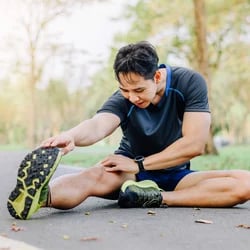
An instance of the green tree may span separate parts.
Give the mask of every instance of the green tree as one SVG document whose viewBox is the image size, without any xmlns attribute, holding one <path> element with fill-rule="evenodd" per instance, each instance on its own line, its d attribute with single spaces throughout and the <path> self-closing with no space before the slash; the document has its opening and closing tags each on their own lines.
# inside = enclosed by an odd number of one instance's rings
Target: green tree
<svg viewBox="0 0 250 250">
<path fill-rule="evenodd" d="M 17 143 L 21 144 L 25 141 L 25 137 L 26 129 L 25 131 L 26 123 L 26 118 L 28 115 L 24 106 L 22 105 L 25 100 L 25 95 L 19 95 L 26 92 L 24 86 L 21 81 L 18 85 L 10 83 L 10 80 L 2 80 L 0 83 L 1 92 L 0 93 L 0 112 L 1 116 L 0 123 L 0 144 L 7 144 L 11 143 L 12 144 Z"/>
<path fill-rule="evenodd" d="M 206 25 L 206 30 L 207 51 L 204 59 L 209 59 L 206 63 L 207 71 L 202 73 L 209 78 L 210 102 L 211 108 L 213 112 L 213 135 L 225 127 L 229 128 L 233 126 L 228 120 L 223 118 L 228 106 L 223 104 L 240 97 L 243 106 L 250 107 L 250 100 L 245 93 L 249 85 L 249 71 L 245 69 L 249 63 L 249 57 L 246 52 L 249 50 L 249 35 L 250 31 L 249 26 L 249 2 L 241 0 L 217 1 L 206 1 L 207 14 Z M 139 0 L 135 6 L 130 6 L 125 14 L 125 18 L 132 21 L 131 29 L 124 34 L 118 34 L 116 38 L 116 46 L 114 50 L 126 43 L 144 40 L 149 40 L 154 44 L 159 52 L 161 62 L 166 62 L 170 64 L 177 64 L 183 66 L 188 66 L 192 68 L 199 69 L 199 61 L 197 57 L 197 41 L 193 1 L 182 1 L 178 0 L 174 1 L 158 0 Z M 98 78 L 94 81 L 96 86 L 101 86 L 109 84 L 113 85 L 114 80 L 110 70 L 114 53 L 112 52 L 110 57 L 109 66 L 98 74 L 106 75 L 101 82 Z M 237 93 L 237 85 L 242 77 L 244 75 L 244 81 L 241 85 L 241 91 Z M 234 62 L 238 62 L 243 58 L 243 63 L 238 68 Z M 235 119 L 235 114 L 233 111 L 230 115 L 230 120 Z M 230 84 L 232 76 L 230 72 L 234 72 L 233 80 L 234 84 Z M 226 86 L 228 87 L 227 91 L 228 95 L 223 95 Z M 102 101 L 107 97 L 104 94 Z M 249 122 L 248 118 L 245 123 Z M 227 78 L 227 82 L 223 81 Z M 223 105 L 223 109 L 219 108 Z"/>
<path fill-rule="evenodd" d="M 74 92 L 70 92 L 68 89 L 67 83 L 59 80 L 51 80 L 46 88 L 42 90 L 38 90 L 38 96 L 37 103 L 39 106 L 39 116 L 37 119 L 38 126 L 36 131 L 38 140 L 39 142 L 48 137 L 57 134 L 61 131 L 70 128 L 84 118 L 85 114 L 83 113 L 85 96 L 86 91 L 79 88 Z"/>
<path fill-rule="evenodd" d="M 211 79 L 209 71 L 209 58 L 208 54 L 207 37 L 207 29 L 206 12 L 206 8 L 204 0 L 194 0 L 194 9 L 195 29 L 196 43 L 197 61 L 198 71 L 203 75 L 206 80 L 208 88 L 208 92 L 209 100 L 211 100 L 210 95 L 211 97 Z M 218 154 L 218 152 L 214 144 L 212 131 L 212 127 L 211 125 L 208 141 L 206 145 L 206 148 L 205 153 L 210 154 Z"/>
<path fill-rule="evenodd" d="M 60 30 L 52 31 L 52 27 L 56 21 L 61 20 L 70 14 L 76 5 L 90 1 L 88 0 L 34 0 L 36 1 L 28 0 L 20 1 L 14 0 L 15 8 L 18 10 L 19 18 L 15 28 L 19 31 L 13 34 L 8 45 L 15 54 L 16 60 L 11 63 L 13 63 L 12 70 L 16 74 L 25 79 L 27 91 L 26 108 L 29 114 L 27 117 L 27 130 L 27 142 L 30 147 L 34 147 L 37 140 L 36 131 L 38 125 L 39 109 L 37 104 L 38 96 L 37 86 L 44 80 L 44 74 L 48 65 L 51 65 L 53 58 L 65 56 L 72 53 L 72 47 L 66 45 L 59 39 L 62 32 Z"/>
<path fill-rule="evenodd" d="M 23 75 L 26 79 L 28 94 L 27 98 L 28 102 L 26 102 L 29 115 L 27 117 L 27 132 L 28 144 L 31 148 L 35 145 L 36 137 L 36 132 L 38 112 L 37 103 L 37 86 L 41 79 L 44 72 L 45 66 L 48 62 L 50 58 L 54 56 L 58 51 L 60 45 L 55 42 L 55 35 L 51 35 L 50 30 L 49 30 L 52 23 L 61 16 L 67 14 L 71 5 L 71 1 L 43 0 L 29 1 L 31 0 L 27 0 L 23 1 L 15 1 L 15 3 L 19 9 L 22 15 L 17 26 L 21 34 L 14 37 L 11 45 L 17 50 L 22 46 L 24 50 L 22 53 L 18 52 L 17 71 Z"/>
</svg>

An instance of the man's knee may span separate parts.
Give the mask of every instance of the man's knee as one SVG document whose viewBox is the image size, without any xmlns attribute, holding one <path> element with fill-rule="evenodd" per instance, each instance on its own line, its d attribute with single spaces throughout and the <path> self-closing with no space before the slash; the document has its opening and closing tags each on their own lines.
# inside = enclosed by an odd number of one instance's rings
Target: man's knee
<svg viewBox="0 0 250 250">
<path fill-rule="evenodd" d="M 124 173 L 120 172 L 109 172 L 105 171 L 105 168 L 101 166 L 95 166 L 81 172 L 82 178 L 83 176 L 82 180 L 87 181 L 92 184 L 90 185 L 92 189 L 93 190 L 97 190 L 99 191 L 101 189 L 111 191 L 115 191 L 113 190 L 119 188 L 126 179 L 126 175 Z"/>
<path fill-rule="evenodd" d="M 99 182 L 100 182 L 100 181 L 104 176 L 105 172 L 103 171 L 105 171 L 103 167 L 99 166 L 94 166 L 96 167 L 92 167 L 81 171 L 81 173 L 80 173 L 83 178 L 87 180 L 93 181 L 94 183 Z"/>
<path fill-rule="evenodd" d="M 232 172 L 233 177 L 237 179 L 238 180 L 238 184 L 235 190 L 235 194 L 237 197 L 239 201 L 239 203 L 243 203 L 249 200 L 250 200 L 250 172 L 245 170 L 236 170 Z"/>
<path fill-rule="evenodd" d="M 99 165 L 98 165 L 82 171 L 81 174 L 83 177 L 84 175 L 84 179 L 90 180 L 95 183 L 101 183 L 111 180 L 109 181 L 113 180 L 113 182 L 118 181 L 122 178 L 122 173 L 120 172 L 109 172 L 105 171 L 105 168 Z"/>
</svg>

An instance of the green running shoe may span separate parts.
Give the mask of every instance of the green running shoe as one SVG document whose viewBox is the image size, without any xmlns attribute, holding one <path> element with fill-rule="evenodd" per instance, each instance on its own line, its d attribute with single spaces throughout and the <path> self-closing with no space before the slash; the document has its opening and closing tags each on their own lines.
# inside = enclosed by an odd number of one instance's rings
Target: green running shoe
<svg viewBox="0 0 250 250">
<path fill-rule="evenodd" d="M 49 188 L 48 184 L 58 165 L 61 158 L 61 151 L 57 148 L 39 148 L 26 155 L 26 156 L 21 163 L 18 171 L 17 182 L 16 186 L 9 196 L 8 200 L 7 205 L 9 212 L 14 218 L 19 219 L 29 219 L 40 207 L 46 203 L 48 195 Z"/>
<path fill-rule="evenodd" d="M 162 203 L 162 199 L 161 190 L 156 183 L 150 180 L 146 180 L 138 182 L 132 181 L 133 180 L 128 180 L 122 185 L 118 200 L 118 205 L 123 208 L 134 208 L 141 207 L 145 208 L 156 207 L 160 207 Z"/>
</svg>

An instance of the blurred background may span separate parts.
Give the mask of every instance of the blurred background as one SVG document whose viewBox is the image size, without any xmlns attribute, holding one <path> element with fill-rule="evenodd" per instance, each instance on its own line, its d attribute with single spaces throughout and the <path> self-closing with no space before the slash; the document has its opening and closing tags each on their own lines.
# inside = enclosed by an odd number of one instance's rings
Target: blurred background
<svg viewBox="0 0 250 250">
<path fill-rule="evenodd" d="M 128 43 L 144 40 L 151 41 L 159 53 L 161 63 L 189 67 L 201 72 L 207 80 L 213 123 L 207 149 L 207 154 L 217 154 L 220 147 L 227 145 L 250 145 L 250 0 L 244 0 L 140 0 L 0 0 L 0 115 L 0 148 L 12 147 L 33 148 L 46 138 L 72 127 L 81 121 L 92 116 L 117 87 L 112 68 L 115 54 L 120 47 Z M 103 141 L 102 145 L 115 145 L 120 135 L 120 131 Z"/>
</svg>

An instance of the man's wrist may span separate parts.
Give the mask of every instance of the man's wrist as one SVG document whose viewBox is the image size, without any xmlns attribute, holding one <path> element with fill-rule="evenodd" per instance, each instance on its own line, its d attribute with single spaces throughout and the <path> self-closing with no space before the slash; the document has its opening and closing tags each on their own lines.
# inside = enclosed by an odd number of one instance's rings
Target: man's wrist
<svg viewBox="0 0 250 250">
<path fill-rule="evenodd" d="M 137 164 L 140 172 L 142 171 L 146 171 L 145 170 L 143 162 L 145 158 L 143 157 L 145 156 L 136 156 L 134 159 L 134 160 Z"/>
</svg>

